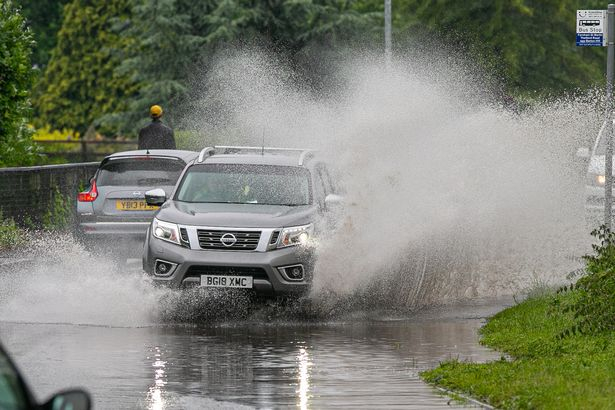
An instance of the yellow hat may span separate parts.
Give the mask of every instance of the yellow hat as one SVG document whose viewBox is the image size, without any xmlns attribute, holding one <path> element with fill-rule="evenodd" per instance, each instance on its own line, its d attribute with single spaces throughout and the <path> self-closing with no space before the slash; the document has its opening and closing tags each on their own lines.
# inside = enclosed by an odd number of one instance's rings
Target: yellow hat
<svg viewBox="0 0 615 410">
<path fill-rule="evenodd" d="M 152 105 L 150 109 L 150 116 L 153 118 L 157 118 L 161 117 L 163 112 L 162 108 L 158 105 Z"/>
</svg>

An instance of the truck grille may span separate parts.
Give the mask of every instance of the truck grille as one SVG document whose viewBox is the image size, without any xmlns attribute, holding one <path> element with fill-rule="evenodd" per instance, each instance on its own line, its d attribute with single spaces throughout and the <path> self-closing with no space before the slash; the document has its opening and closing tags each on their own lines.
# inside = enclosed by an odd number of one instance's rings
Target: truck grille
<svg viewBox="0 0 615 410">
<path fill-rule="evenodd" d="M 216 230 L 203 230 L 199 229 L 197 232 L 200 248 L 205 249 L 230 250 L 254 250 L 257 248 L 261 233 L 260 231 L 238 231 Z"/>
</svg>

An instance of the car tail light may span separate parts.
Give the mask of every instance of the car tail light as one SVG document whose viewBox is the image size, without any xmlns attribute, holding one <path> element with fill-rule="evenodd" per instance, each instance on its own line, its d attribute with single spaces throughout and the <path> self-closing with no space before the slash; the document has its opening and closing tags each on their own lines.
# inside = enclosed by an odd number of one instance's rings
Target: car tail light
<svg viewBox="0 0 615 410">
<path fill-rule="evenodd" d="M 78 198 L 77 198 L 79 202 L 91 202 L 95 201 L 98 195 L 96 184 L 95 180 L 93 180 L 89 191 L 82 192 L 78 194 Z"/>
</svg>

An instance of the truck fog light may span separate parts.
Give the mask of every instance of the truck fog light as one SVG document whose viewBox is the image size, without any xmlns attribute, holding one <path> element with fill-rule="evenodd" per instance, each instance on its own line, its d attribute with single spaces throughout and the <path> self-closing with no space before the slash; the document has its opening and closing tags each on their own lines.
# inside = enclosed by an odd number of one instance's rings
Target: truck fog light
<svg viewBox="0 0 615 410">
<path fill-rule="evenodd" d="M 303 265 L 295 265 L 280 267 L 279 270 L 282 274 L 284 278 L 290 281 L 302 281 L 304 278 L 304 270 Z"/>
<path fill-rule="evenodd" d="M 155 265 L 154 273 L 158 276 L 168 276 L 172 274 L 175 270 L 177 266 L 177 264 L 171 262 L 160 260 L 156 260 Z"/>
</svg>

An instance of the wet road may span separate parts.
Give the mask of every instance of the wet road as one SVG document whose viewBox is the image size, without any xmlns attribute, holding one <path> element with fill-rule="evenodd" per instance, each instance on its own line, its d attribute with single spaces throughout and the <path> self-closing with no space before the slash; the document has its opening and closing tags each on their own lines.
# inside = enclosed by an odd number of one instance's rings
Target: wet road
<svg viewBox="0 0 615 410">
<path fill-rule="evenodd" d="M 93 394 L 96 409 L 134 409 L 265 408 L 447 408 L 448 400 L 420 381 L 417 372 L 437 365 L 439 361 L 449 358 L 478 361 L 499 358 L 498 354 L 479 346 L 477 330 L 487 317 L 511 302 L 501 300 L 429 310 L 403 317 L 389 317 L 385 314 L 370 314 L 373 318 L 322 323 L 225 323 L 210 327 L 200 326 L 158 325 L 142 327 L 118 327 L 0 321 L 0 337 L 28 379 L 38 397 L 44 398 L 56 390 L 70 386 L 83 386 Z"/>
</svg>

